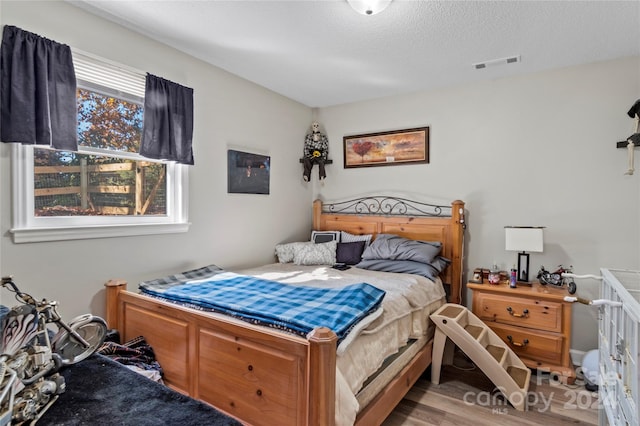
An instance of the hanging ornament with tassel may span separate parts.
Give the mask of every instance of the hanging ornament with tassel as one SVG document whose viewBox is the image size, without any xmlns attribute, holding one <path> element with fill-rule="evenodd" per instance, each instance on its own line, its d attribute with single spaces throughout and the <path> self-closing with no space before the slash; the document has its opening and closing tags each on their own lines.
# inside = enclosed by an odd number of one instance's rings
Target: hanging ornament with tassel
<svg viewBox="0 0 640 426">
<path fill-rule="evenodd" d="M 633 105 L 627 113 L 627 115 L 635 120 L 635 133 L 628 137 L 626 141 L 618 142 L 617 145 L 618 148 L 622 148 L 626 147 L 628 151 L 628 170 L 623 174 L 628 175 L 633 175 L 635 170 L 634 167 L 634 149 L 636 146 L 640 146 L 640 98 Z"/>
</svg>

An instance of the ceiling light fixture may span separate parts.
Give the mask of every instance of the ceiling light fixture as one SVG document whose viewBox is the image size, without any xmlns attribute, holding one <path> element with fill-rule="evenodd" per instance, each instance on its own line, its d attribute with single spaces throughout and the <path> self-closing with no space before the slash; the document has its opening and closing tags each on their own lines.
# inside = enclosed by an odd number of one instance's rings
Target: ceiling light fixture
<svg viewBox="0 0 640 426">
<path fill-rule="evenodd" d="M 390 4 L 392 0 L 347 0 L 350 6 L 357 12 L 364 15 L 373 15 L 378 13 L 382 11 Z"/>
</svg>

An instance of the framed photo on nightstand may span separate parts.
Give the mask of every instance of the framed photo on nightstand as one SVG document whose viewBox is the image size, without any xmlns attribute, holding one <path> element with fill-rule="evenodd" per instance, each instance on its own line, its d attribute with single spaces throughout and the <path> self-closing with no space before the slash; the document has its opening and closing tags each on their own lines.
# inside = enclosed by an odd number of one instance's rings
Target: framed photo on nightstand
<svg viewBox="0 0 640 426">
<path fill-rule="evenodd" d="M 475 268 L 472 276 L 469 280 L 469 282 L 476 283 L 483 283 L 483 268 Z"/>
</svg>

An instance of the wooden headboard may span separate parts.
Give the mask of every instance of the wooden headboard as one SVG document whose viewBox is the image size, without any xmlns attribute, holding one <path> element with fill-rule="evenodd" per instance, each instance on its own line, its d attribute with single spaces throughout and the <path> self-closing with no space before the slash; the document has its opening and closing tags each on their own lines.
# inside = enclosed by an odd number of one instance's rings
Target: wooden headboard
<svg viewBox="0 0 640 426">
<path fill-rule="evenodd" d="M 443 206 L 428 204 L 401 198 L 381 196 L 372 196 L 334 203 L 323 203 L 320 199 L 313 202 L 313 228 L 320 231 L 339 230 L 355 234 L 377 234 L 382 233 L 399 235 L 406 238 L 429 241 L 438 241 L 442 243 L 442 255 L 453 262 L 442 274 L 442 281 L 450 286 L 449 302 L 461 304 L 463 250 L 463 234 L 466 227 L 464 213 L 464 201 L 454 200 L 450 206 Z"/>
</svg>

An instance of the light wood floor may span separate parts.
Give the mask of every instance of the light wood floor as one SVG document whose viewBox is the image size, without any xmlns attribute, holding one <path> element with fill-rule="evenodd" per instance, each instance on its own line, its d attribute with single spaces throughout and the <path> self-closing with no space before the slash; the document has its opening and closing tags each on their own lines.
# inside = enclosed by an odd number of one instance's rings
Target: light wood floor
<svg viewBox="0 0 640 426">
<path fill-rule="evenodd" d="M 549 426 L 573 424 L 584 425 L 598 425 L 598 393 L 587 391 L 580 376 L 574 385 L 566 385 L 550 378 L 548 373 L 538 375 L 533 370 L 528 395 L 528 410 L 524 412 L 517 411 L 499 394 L 492 382 L 461 353 L 456 353 L 454 365 L 443 367 L 439 386 L 430 383 L 430 367 L 423 375 L 383 424 L 383 426 L 416 425 L 460 426 L 529 425 L 542 425 Z"/>
</svg>

